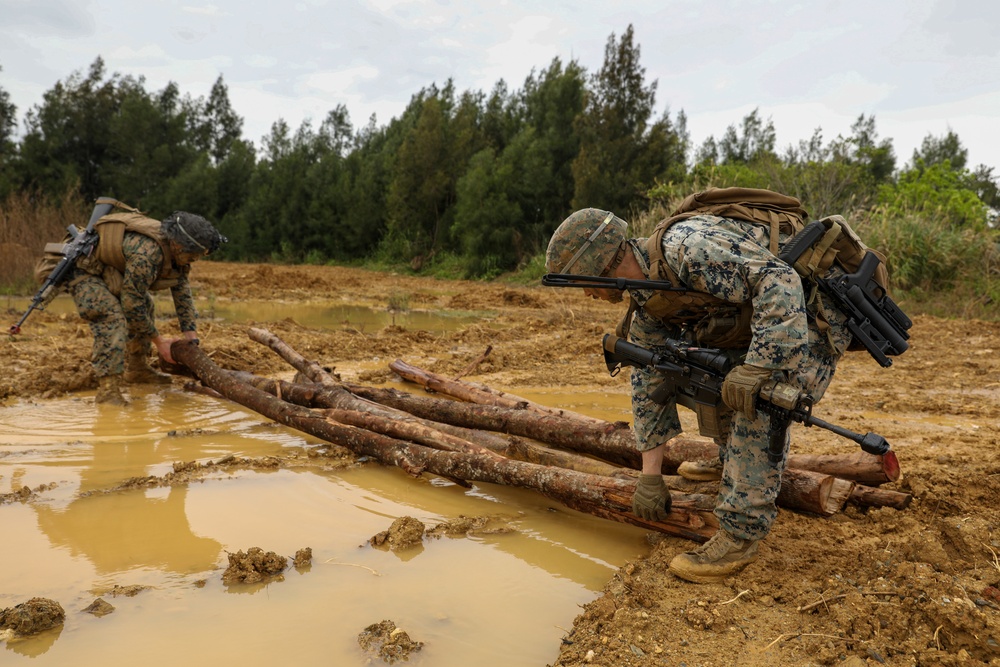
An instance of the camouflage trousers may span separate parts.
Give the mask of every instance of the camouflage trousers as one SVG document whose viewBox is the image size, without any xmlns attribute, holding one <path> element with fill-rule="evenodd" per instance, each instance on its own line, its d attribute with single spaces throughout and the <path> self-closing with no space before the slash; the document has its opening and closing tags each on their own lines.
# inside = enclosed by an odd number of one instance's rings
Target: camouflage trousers
<svg viewBox="0 0 1000 667">
<path fill-rule="evenodd" d="M 734 413 L 729 441 L 720 450 L 723 466 L 719 494 L 714 512 L 723 528 L 739 539 L 759 540 L 766 536 L 777 515 L 776 501 L 781 485 L 781 476 L 785 469 L 790 440 L 786 431 L 782 458 L 777 467 L 768 460 L 770 437 L 770 417 L 759 412 L 753 421 L 741 412 Z M 839 355 L 830 353 L 829 348 L 821 343 L 810 345 L 811 365 L 794 377 L 784 379 L 819 400 L 832 380 Z"/>
<path fill-rule="evenodd" d="M 757 540 L 766 536 L 777 515 L 776 503 L 789 446 L 787 432 L 781 462 L 776 466 L 769 461 L 770 417 L 759 410 L 754 420 L 739 412 L 732 413 L 727 437 L 717 439 L 724 464 L 715 513 L 722 527 L 737 538 Z M 656 374 L 633 368 L 631 376 L 634 423 L 639 450 L 650 449 L 681 434 L 682 428 L 674 402 L 665 405 L 652 402 L 651 395 L 657 386 Z M 797 372 L 785 374 L 777 371 L 776 378 L 791 383 L 810 395 L 818 402 L 832 380 L 840 354 L 830 348 L 824 335 L 810 322 L 809 352 Z M 843 350 L 850 334 L 837 322 L 833 331 Z"/>
<path fill-rule="evenodd" d="M 71 292 L 79 314 L 89 325 L 93 338 L 93 344 L 91 360 L 97 378 L 122 374 L 125 369 L 126 350 L 143 343 L 148 350 L 149 341 L 130 340 L 127 321 L 120 300 L 109 289 L 102 279 L 94 275 L 78 272 Z M 146 298 L 151 300 L 147 293 Z"/>
</svg>

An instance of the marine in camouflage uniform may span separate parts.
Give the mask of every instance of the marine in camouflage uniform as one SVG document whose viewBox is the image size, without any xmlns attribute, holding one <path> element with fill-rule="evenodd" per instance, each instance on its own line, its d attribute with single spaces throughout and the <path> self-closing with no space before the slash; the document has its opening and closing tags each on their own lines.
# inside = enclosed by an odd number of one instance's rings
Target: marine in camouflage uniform
<svg viewBox="0 0 1000 667">
<path fill-rule="evenodd" d="M 703 215 L 676 222 L 666 230 L 661 242 L 664 259 L 685 287 L 737 304 L 752 304 L 751 339 L 746 348 L 724 350 L 732 360 L 740 363 L 733 372 L 749 371 L 758 388 L 766 378 L 790 383 L 819 401 L 831 381 L 837 362 L 852 339 L 841 313 L 825 311 L 830 331 L 821 333 L 816 323 L 817 303 L 807 304 L 800 279 L 794 269 L 770 253 L 770 228 L 740 220 Z M 777 515 L 776 502 L 786 457 L 776 466 L 768 461 L 770 417 L 762 412 L 751 415 L 733 404 L 728 436 L 719 442 L 723 467 L 715 513 L 721 528 L 707 544 L 674 558 L 669 569 L 686 580 L 701 582 L 718 581 L 756 559 L 758 544 L 768 533 Z M 651 397 L 661 378 L 651 369 L 631 368 L 632 406 L 637 447 L 643 454 L 643 471 L 633 504 L 635 513 L 650 519 L 664 519 L 670 498 L 660 475 L 664 444 L 682 432 L 675 402 L 655 403 Z M 595 266 L 566 268 L 568 254 L 588 238 L 599 244 L 600 235 L 570 237 L 558 229 L 549 246 L 546 268 L 553 272 L 648 278 L 651 272 L 646 240 L 612 235 L 623 240 L 617 252 L 606 248 Z M 691 331 L 648 314 L 642 307 L 655 292 L 644 290 L 628 290 L 637 305 L 629 331 L 629 341 L 657 352 L 664 352 L 663 339 L 691 339 Z M 587 289 L 589 295 L 617 302 L 615 290 Z M 578 212 L 565 221 L 589 219 L 588 231 L 594 229 L 595 214 Z M 603 266 L 607 258 L 615 256 L 608 267 Z M 559 246 L 570 238 L 569 249 Z M 782 233 L 781 244 L 789 239 Z M 784 451 L 787 456 L 787 433 Z"/>
<path fill-rule="evenodd" d="M 162 337 L 156 327 L 154 305 L 150 293 L 164 273 L 164 263 L 170 261 L 173 279 L 169 288 L 182 335 L 189 340 L 197 340 L 196 313 L 188 279 L 192 262 L 217 248 L 225 239 L 203 217 L 176 211 L 163 222 L 161 240 L 133 231 L 124 231 L 120 247 L 124 258 L 120 290 L 112 288 L 105 279 L 106 266 L 91 258 L 78 264 L 69 285 L 79 313 L 88 323 L 94 340 L 91 359 L 99 385 L 97 401 L 116 404 L 126 404 L 120 388 L 123 379 L 131 383 L 170 383 L 170 377 L 148 366 L 149 344 L 154 343 L 161 358 L 171 361 L 169 348 L 173 340 Z"/>
</svg>

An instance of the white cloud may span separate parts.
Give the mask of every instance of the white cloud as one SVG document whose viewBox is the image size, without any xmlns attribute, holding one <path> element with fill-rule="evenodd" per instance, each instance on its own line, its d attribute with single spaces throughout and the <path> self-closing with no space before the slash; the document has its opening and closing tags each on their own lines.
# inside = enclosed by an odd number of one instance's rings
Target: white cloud
<svg viewBox="0 0 1000 667">
<path fill-rule="evenodd" d="M 184 6 L 181 8 L 182 12 L 198 15 L 220 18 L 231 16 L 230 12 L 224 11 L 214 4 L 210 4 L 202 6 Z"/>
</svg>

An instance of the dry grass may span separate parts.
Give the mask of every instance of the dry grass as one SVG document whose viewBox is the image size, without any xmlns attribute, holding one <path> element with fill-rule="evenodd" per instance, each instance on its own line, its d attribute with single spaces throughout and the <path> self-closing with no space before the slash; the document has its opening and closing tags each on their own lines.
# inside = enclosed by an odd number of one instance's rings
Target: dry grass
<svg viewBox="0 0 1000 667">
<path fill-rule="evenodd" d="M 33 267 L 42 254 L 43 246 L 49 242 L 60 241 L 65 235 L 66 227 L 70 224 L 85 224 L 87 219 L 87 204 L 76 192 L 68 192 L 56 201 L 47 200 L 42 197 L 23 192 L 10 195 L 0 206 L 0 290 L 10 294 L 25 294 L 33 292 L 37 288 L 33 275 Z"/>
</svg>

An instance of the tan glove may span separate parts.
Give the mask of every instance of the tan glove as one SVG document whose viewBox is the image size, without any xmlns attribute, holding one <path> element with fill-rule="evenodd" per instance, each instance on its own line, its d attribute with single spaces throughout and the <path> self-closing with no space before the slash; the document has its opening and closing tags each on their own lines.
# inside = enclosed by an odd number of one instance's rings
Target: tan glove
<svg viewBox="0 0 1000 667">
<path fill-rule="evenodd" d="M 734 410 L 742 412 L 751 420 L 756 419 L 755 401 L 763 384 L 772 377 L 773 371 L 750 364 L 742 364 L 732 369 L 725 377 L 722 388 L 722 399 L 727 406 Z"/>
<path fill-rule="evenodd" d="M 632 502 L 632 512 L 640 518 L 653 521 L 661 521 L 667 518 L 671 506 L 672 498 L 660 474 L 640 474 Z"/>
</svg>

